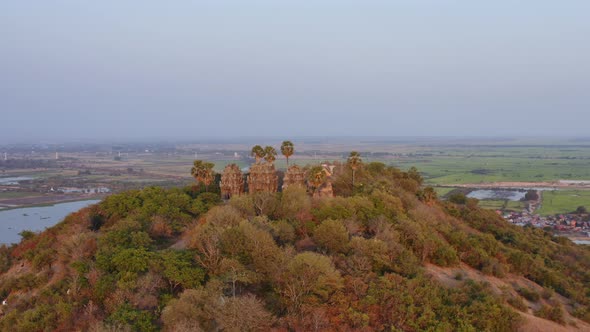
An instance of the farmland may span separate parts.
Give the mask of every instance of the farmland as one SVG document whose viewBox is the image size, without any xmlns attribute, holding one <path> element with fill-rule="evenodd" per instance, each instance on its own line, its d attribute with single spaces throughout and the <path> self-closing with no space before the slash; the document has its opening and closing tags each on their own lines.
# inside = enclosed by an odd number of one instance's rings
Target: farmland
<svg viewBox="0 0 590 332">
<path fill-rule="evenodd" d="M 590 141 L 567 139 L 505 139 L 407 138 L 372 139 L 350 138 L 335 139 L 317 138 L 294 139 L 295 153 L 290 160 L 291 164 L 303 165 L 336 160 L 343 163 L 351 150 L 359 151 L 365 162 L 377 161 L 404 169 L 415 167 L 421 172 L 427 185 L 433 186 L 441 198 L 460 185 L 475 188 L 491 183 L 516 183 L 527 182 L 541 185 L 562 180 L 590 180 Z M 64 198 L 50 191 L 58 187 L 87 188 L 104 187 L 117 191 L 154 185 L 165 186 L 181 186 L 193 183 L 188 170 L 194 158 L 209 160 L 215 163 L 215 171 L 221 172 L 226 164 L 235 163 L 241 168 L 247 167 L 252 161 L 248 154 L 253 144 L 272 145 L 278 149 L 281 139 L 247 139 L 188 143 L 144 143 L 84 145 L 6 146 L 0 148 L 8 152 L 9 160 L 0 165 L 0 177 L 22 176 L 34 179 L 21 183 L 18 188 L 0 190 L 0 205 L 29 205 L 41 196 L 46 203 L 48 197 L 57 202 Z M 565 186 L 567 190 L 580 190 L 571 195 L 566 191 L 545 193 L 540 213 L 566 212 L 581 205 L 590 207 L 590 198 L 585 191 Z M 482 200 L 480 205 L 493 209 L 502 208 L 515 211 L 524 207 L 521 202 Z M 279 155 L 275 164 L 278 169 L 286 169 L 285 159 Z M 59 159 L 54 158 L 59 150 Z M 84 199 L 88 195 L 77 195 Z"/>
<path fill-rule="evenodd" d="M 541 207 L 538 212 L 539 214 L 548 215 L 560 214 L 573 212 L 580 206 L 584 206 L 590 210 L 590 191 L 578 190 L 558 190 L 556 191 L 545 191 L 543 194 L 543 198 Z"/>
</svg>

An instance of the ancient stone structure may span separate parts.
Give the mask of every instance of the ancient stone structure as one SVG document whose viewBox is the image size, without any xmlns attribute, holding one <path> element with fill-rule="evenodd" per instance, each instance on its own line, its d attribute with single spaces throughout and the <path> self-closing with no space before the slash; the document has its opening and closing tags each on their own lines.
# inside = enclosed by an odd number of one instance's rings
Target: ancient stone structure
<svg viewBox="0 0 590 332">
<path fill-rule="evenodd" d="M 291 166 L 290 166 L 285 174 L 283 181 L 283 189 L 284 189 L 290 186 L 297 185 L 302 186 L 300 187 L 305 187 L 306 183 L 305 172 L 299 166 L 295 165 Z"/>
<path fill-rule="evenodd" d="M 250 170 L 250 174 L 247 179 L 248 183 L 248 189 L 249 193 L 262 192 L 277 192 L 278 188 L 278 176 L 275 169 L 274 165 L 266 163 L 264 164 L 255 164 L 251 166 Z"/>
<path fill-rule="evenodd" d="M 318 189 L 314 191 L 313 196 L 314 197 L 333 197 L 333 189 L 332 184 L 330 179 L 327 179 Z"/>
<path fill-rule="evenodd" d="M 320 166 L 324 169 L 323 170 L 326 175 L 326 179 L 318 188 L 314 190 L 312 188 L 313 197 L 333 197 L 332 176 L 334 173 L 335 165 L 329 164 L 330 163 L 325 163 Z"/>
<path fill-rule="evenodd" d="M 221 194 L 223 199 L 228 199 L 233 196 L 242 194 L 244 191 L 244 179 L 241 171 L 239 167 L 235 164 L 228 164 L 225 168 L 221 176 L 221 180 L 220 184 L 221 190 Z"/>
</svg>

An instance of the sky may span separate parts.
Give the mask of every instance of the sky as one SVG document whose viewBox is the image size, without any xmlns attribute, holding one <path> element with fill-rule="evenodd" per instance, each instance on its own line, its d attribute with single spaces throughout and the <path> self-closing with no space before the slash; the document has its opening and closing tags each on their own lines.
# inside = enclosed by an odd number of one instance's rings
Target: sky
<svg viewBox="0 0 590 332">
<path fill-rule="evenodd" d="M 140 0 L 62 1 L 21 0 L 0 2 L 0 143 L 42 140 L 177 138 L 260 136 L 300 137 L 305 136 L 590 136 L 590 1 L 506 0 L 482 1 L 420 0 L 354 1 L 340 0 L 288 1 L 160 1 Z"/>
</svg>

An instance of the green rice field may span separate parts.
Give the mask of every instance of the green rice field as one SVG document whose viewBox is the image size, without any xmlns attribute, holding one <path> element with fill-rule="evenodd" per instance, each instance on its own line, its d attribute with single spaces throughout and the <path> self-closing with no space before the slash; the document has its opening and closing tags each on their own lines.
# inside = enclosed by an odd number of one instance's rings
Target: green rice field
<svg viewBox="0 0 590 332">
<path fill-rule="evenodd" d="M 549 215 L 567 213 L 575 211 L 578 206 L 583 206 L 590 210 L 590 190 L 558 190 L 554 191 L 545 191 L 542 195 L 542 203 L 541 207 L 537 212 L 543 215 Z"/>
</svg>

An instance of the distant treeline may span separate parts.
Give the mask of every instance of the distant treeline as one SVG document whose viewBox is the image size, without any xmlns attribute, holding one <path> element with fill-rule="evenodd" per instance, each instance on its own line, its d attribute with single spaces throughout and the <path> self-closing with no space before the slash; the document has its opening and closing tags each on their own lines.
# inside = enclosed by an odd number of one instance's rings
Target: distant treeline
<svg viewBox="0 0 590 332">
<path fill-rule="evenodd" d="M 55 168 L 60 167 L 55 160 L 31 159 L 9 159 L 7 160 L 0 160 L 0 169 L 21 169 L 26 168 L 24 169 L 31 168 Z"/>
</svg>

